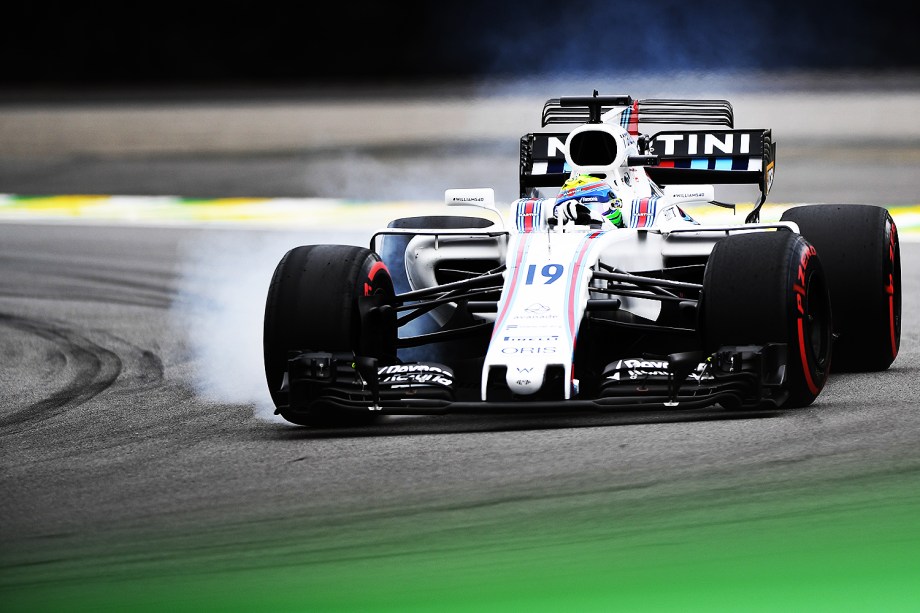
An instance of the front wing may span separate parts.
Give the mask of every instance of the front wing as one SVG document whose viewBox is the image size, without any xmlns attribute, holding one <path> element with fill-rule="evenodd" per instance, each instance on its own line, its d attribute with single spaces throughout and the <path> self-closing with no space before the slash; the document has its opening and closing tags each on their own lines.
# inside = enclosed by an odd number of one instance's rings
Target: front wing
<svg viewBox="0 0 920 613">
<path fill-rule="evenodd" d="M 460 381 L 449 366 L 427 362 L 380 365 L 375 359 L 358 357 L 345 353 L 308 352 L 291 357 L 282 388 L 289 399 L 289 405 L 280 407 L 277 412 L 292 413 L 331 410 L 353 413 L 399 415 L 424 415 L 474 413 L 512 414 L 550 412 L 597 412 L 646 409 L 700 409 L 718 404 L 728 408 L 777 408 L 785 401 L 786 346 L 782 344 L 722 347 L 708 357 L 700 352 L 672 354 L 665 360 L 641 358 L 614 360 L 605 369 L 594 397 L 550 398 L 543 395 L 480 400 L 466 391 L 478 387 L 479 381 Z"/>
</svg>

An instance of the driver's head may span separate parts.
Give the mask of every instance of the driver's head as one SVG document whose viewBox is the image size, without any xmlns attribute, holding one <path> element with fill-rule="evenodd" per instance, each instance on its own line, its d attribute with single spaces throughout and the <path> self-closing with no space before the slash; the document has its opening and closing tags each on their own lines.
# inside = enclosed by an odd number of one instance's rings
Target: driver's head
<svg viewBox="0 0 920 613">
<path fill-rule="evenodd" d="M 593 211 L 601 213 L 609 209 L 617 198 L 610 185 L 602 179 L 590 175 L 582 174 L 570 178 L 564 183 L 557 197 L 557 201 L 567 200 L 575 200 L 579 203 L 589 207 Z"/>
</svg>

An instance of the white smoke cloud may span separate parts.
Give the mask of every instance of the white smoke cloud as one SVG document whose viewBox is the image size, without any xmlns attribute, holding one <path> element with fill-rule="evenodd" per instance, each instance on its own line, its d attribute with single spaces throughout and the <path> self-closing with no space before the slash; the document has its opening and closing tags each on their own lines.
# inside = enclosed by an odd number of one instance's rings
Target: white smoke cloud
<svg viewBox="0 0 920 613">
<path fill-rule="evenodd" d="M 225 229 L 203 229 L 190 235 L 180 246 L 180 288 L 171 311 L 176 323 L 185 331 L 195 367 L 187 373 L 190 384 L 202 398 L 214 402 L 252 405 L 256 418 L 282 423 L 288 423 L 275 415 L 265 378 L 262 348 L 262 332 L 266 296 L 275 267 L 288 250 L 301 244 L 330 243 L 366 245 L 366 237 L 337 232 L 321 234 L 315 231 L 292 232 Z"/>
</svg>

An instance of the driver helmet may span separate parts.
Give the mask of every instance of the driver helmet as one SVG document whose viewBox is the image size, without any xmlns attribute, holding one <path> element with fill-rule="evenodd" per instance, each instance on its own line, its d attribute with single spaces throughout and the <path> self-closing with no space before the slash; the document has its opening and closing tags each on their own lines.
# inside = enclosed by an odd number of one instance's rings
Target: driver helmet
<svg viewBox="0 0 920 613">
<path fill-rule="evenodd" d="M 615 193 L 610 185 L 602 179 L 586 174 L 581 174 L 570 178 L 563 184 L 556 202 L 567 202 L 573 200 L 589 208 L 593 217 L 598 219 L 605 218 L 617 227 L 624 227 L 622 212 L 623 202 Z"/>
</svg>

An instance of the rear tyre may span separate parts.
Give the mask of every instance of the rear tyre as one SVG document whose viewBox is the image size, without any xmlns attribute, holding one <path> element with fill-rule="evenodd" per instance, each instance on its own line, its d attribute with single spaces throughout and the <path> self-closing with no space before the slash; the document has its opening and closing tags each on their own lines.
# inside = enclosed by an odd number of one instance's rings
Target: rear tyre
<svg viewBox="0 0 920 613">
<path fill-rule="evenodd" d="M 290 354 L 303 351 L 348 352 L 392 362 L 396 355 L 396 328 L 395 315 L 377 318 L 373 326 L 360 315 L 359 299 L 365 296 L 378 296 L 385 302 L 394 296 L 393 284 L 386 267 L 377 254 L 366 248 L 342 245 L 311 245 L 296 247 L 287 252 L 276 267 L 267 296 L 264 321 L 263 342 L 265 373 L 272 400 L 282 416 L 289 421 L 303 425 L 334 425 L 356 422 L 354 417 L 318 410 L 312 407 L 290 407 L 287 395 L 281 388 Z"/>
<path fill-rule="evenodd" d="M 781 220 L 794 222 L 799 226 L 800 232 L 818 251 L 827 277 L 834 314 L 834 370 L 856 372 L 885 370 L 891 365 L 899 351 L 901 327 L 901 272 L 899 243 L 896 226 L 887 209 L 879 206 L 850 204 L 822 204 L 793 207 L 783 213 Z"/>
<path fill-rule="evenodd" d="M 826 383 L 831 359 L 832 320 L 830 300 L 823 270 L 815 248 L 802 237 L 790 231 L 758 232 L 729 236 L 716 243 L 705 270 L 700 307 L 700 327 L 706 352 L 712 352 L 725 345 L 759 345 L 769 343 L 784 343 L 787 347 L 786 383 L 788 398 L 780 404 L 781 408 L 805 407 L 815 400 Z"/>
</svg>

